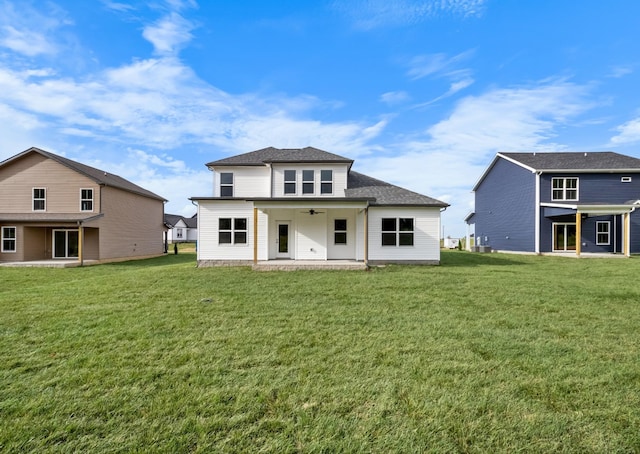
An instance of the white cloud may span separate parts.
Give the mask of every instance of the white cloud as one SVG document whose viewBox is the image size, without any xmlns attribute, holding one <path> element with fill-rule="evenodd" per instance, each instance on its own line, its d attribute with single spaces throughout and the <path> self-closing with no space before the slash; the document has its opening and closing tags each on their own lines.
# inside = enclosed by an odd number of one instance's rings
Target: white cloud
<svg viewBox="0 0 640 454">
<path fill-rule="evenodd" d="M 364 162 L 363 172 L 384 180 L 405 186 L 409 189 L 452 203 L 443 216 L 443 223 L 447 224 L 455 237 L 464 233 L 463 219 L 473 206 L 471 189 L 494 155 L 502 151 L 561 151 L 565 146 L 552 142 L 558 128 L 568 123 L 592 106 L 589 96 L 590 87 L 574 84 L 561 80 L 543 82 L 533 86 L 493 89 L 477 96 L 468 96 L 456 104 L 449 117 L 429 126 L 424 132 L 390 147 L 395 153 L 380 153 Z M 640 134 L 640 120 L 637 125 Z"/>
<path fill-rule="evenodd" d="M 19 8 L 15 7 L 13 3 L 0 0 L 0 46 L 22 55 L 29 57 L 44 55 L 55 55 L 60 51 L 57 34 L 61 28 L 71 23 L 67 18 L 65 13 L 53 3 L 48 3 L 35 7 L 28 1 L 21 2 Z"/>
<path fill-rule="evenodd" d="M 402 103 L 409 100 L 410 98 L 409 94 L 404 91 L 394 91 L 390 92 L 387 92 L 381 95 L 380 100 L 385 103 L 389 105 L 393 105 Z"/>
<path fill-rule="evenodd" d="M 367 30 L 385 26 L 399 26 L 420 23 L 430 19 L 444 15 L 452 15 L 463 17 L 481 16 L 485 7 L 486 0 L 356 0 L 347 2 L 336 0 L 331 4 L 332 8 L 352 20 L 356 28 Z"/>
<path fill-rule="evenodd" d="M 450 57 L 443 53 L 420 55 L 413 58 L 409 63 L 408 75 L 413 81 L 424 77 L 433 75 L 442 77 L 446 76 L 457 79 L 464 79 L 471 71 L 456 69 L 459 64 L 471 58 L 476 51 L 472 49 Z"/>
<path fill-rule="evenodd" d="M 155 53 L 161 55 L 177 55 L 180 50 L 194 37 L 191 32 L 194 28 L 194 24 L 175 12 L 172 12 L 153 24 L 146 26 L 143 31 L 143 37 L 154 45 Z"/>
<path fill-rule="evenodd" d="M 640 117 L 635 119 L 631 120 L 616 128 L 615 128 L 619 133 L 611 138 L 610 144 L 614 146 L 636 143 L 640 142 Z"/>
</svg>

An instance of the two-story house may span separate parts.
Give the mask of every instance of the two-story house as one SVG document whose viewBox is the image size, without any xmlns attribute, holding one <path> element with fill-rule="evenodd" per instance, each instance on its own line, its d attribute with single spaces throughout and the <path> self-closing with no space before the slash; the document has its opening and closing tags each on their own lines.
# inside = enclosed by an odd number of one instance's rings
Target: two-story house
<svg viewBox="0 0 640 454">
<path fill-rule="evenodd" d="M 103 262 L 156 256 L 164 253 L 163 235 L 165 230 L 163 220 L 165 199 L 118 176 L 37 148 L 31 148 L 0 163 L 0 262 L 21 262 L 51 260 L 76 262 L 82 264 L 86 261 Z"/>
<path fill-rule="evenodd" d="M 207 167 L 214 173 L 213 197 L 192 197 L 198 206 L 198 264 L 253 264 L 280 259 L 299 261 L 317 261 L 340 260 L 360 262 L 364 265 L 389 262 L 404 263 L 438 264 L 440 260 L 439 234 L 440 230 L 440 212 L 449 205 L 443 202 L 364 175 L 351 170 L 353 160 L 311 147 L 299 149 L 279 149 L 271 147 L 207 163 Z"/>
<path fill-rule="evenodd" d="M 493 250 L 539 253 L 566 252 L 579 255 L 583 253 L 617 253 L 627 255 L 640 252 L 640 213 L 636 211 L 640 204 L 640 159 L 611 152 L 555 152 L 551 153 L 498 153 L 474 187 L 475 209 L 465 220 L 474 225 L 476 245 L 489 247 Z"/>
<path fill-rule="evenodd" d="M 180 215 L 168 214 L 165 213 L 164 218 L 167 229 L 167 243 L 172 244 L 186 242 L 197 242 L 197 215 L 190 217 L 185 217 Z"/>
</svg>

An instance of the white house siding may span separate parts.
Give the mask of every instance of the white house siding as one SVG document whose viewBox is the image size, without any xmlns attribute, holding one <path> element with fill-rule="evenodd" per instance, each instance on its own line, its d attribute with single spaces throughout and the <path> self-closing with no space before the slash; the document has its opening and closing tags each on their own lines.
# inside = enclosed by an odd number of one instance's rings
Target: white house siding
<svg viewBox="0 0 640 454">
<path fill-rule="evenodd" d="M 254 257 L 253 236 L 254 215 L 253 210 L 253 204 L 249 202 L 232 200 L 228 201 L 218 201 L 200 200 L 198 204 L 198 218 L 199 222 L 198 235 L 198 246 L 197 257 L 199 261 L 252 261 Z M 247 218 L 247 244 L 219 244 L 218 236 L 219 218 Z M 259 216 L 258 225 L 267 223 L 263 215 Z"/>
<path fill-rule="evenodd" d="M 413 262 L 440 263 L 440 243 L 439 239 L 440 225 L 440 208 L 433 208 L 369 207 L 369 259 L 372 263 L 376 261 L 383 262 L 391 261 L 398 262 Z M 382 218 L 414 218 L 414 246 L 382 246 Z"/>
<path fill-rule="evenodd" d="M 356 258 L 356 233 L 359 231 L 356 223 L 356 209 L 333 209 L 328 211 L 327 236 L 327 259 L 333 259 L 352 260 Z M 347 219 L 347 244 L 340 244 L 336 245 L 334 239 L 334 228 L 336 219 Z"/>
<path fill-rule="evenodd" d="M 263 166 L 235 166 L 231 167 L 218 168 L 214 173 L 214 197 L 220 197 L 220 173 L 233 173 L 234 182 L 233 197 L 238 198 L 267 197 L 271 197 L 269 184 L 271 168 Z"/>
<path fill-rule="evenodd" d="M 296 259 L 301 260 L 327 260 L 327 212 L 312 215 L 305 213 L 298 213 L 296 219 Z"/>
<path fill-rule="evenodd" d="M 269 209 L 265 211 L 268 218 L 266 229 L 266 236 L 268 243 L 264 243 L 268 248 L 267 255 L 270 260 L 278 258 L 277 254 L 278 246 L 278 234 L 277 223 L 289 223 L 289 253 L 291 258 L 294 258 L 296 249 L 295 244 L 295 232 L 296 224 L 295 220 L 296 210 L 286 209 Z"/>
<path fill-rule="evenodd" d="M 294 198 L 307 197 L 345 197 L 345 191 L 347 183 L 347 164 L 316 164 L 312 163 L 306 164 L 273 164 L 273 197 L 290 197 Z M 296 194 L 284 194 L 284 170 L 296 170 Z M 302 194 L 302 170 L 314 170 L 314 194 Z M 321 170 L 333 170 L 333 190 L 332 194 L 321 194 Z"/>
</svg>

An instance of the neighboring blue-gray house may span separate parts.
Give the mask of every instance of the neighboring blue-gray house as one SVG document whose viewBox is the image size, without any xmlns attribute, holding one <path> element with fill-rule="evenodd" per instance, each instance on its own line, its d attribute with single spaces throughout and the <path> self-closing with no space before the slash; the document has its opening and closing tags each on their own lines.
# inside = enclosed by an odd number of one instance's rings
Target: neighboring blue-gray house
<svg viewBox="0 0 640 454">
<path fill-rule="evenodd" d="M 628 255 L 640 252 L 640 210 L 636 211 L 640 204 L 640 159 L 611 152 L 556 152 L 550 153 L 498 153 L 473 189 L 475 196 L 475 210 L 464 220 L 470 225 L 474 225 L 476 245 L 499 251 L 542 253 L 552 252 L 591 253 L 617 253 Z"/>
</svg>

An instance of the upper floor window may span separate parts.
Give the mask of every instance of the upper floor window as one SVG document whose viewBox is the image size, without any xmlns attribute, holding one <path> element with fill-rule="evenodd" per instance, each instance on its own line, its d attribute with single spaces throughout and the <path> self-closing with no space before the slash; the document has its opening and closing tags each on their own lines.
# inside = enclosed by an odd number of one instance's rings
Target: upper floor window
<svg viewBox="0 0 640 454">
<path fill-rule="evenodd" d="M 568 177 L 566 178 L 552 178 L 552 201 L 574 201 L 578 200 L 578 177 Z"/>
<path fill-rule="evenodd" d="M 333 174 L 332 170 L 321 170 L 321 194 L 333 194 Z"/>
<path fill-rule="evenodd" d="M 303 170 L 302 173 L 303 178 L 302 182 L 303 186 L 303 194 L 314 194 L 314 182 L 315 174 L 314 170 Z"/>
<path fill-rule="evenodd" d="M 413 246 L 414 242 L 414 218 L 382 218 L 382 246 Z"/>
<path fill-rule="evenodd" d="M 284 194 L 296 194 L 296 170 L 284 170 Z"/>
<path fill-rule="evenodd" d="M 16 227 L 2 227 L 1 237 L 2 235 L 1 243 L 2 247 L 0 252 L 16 252 Z"/>
<path fill-rule="evenodd" d="M 233 173 L 229 172 L 220 173 L 220 197 L 233 197 Z"/>
<path fill-rule="evenodd" d="M 219 218 L 219 244 L 247 244 L 247 218 Z"/>
<path fill-rule="evenodd" d="M 610 221 L 596 221 L 596 245 L 610 245 Z"/>
<path fill-rule="evenodd" d="M 33 211 L 46 211 L 46 188 L 33 188 Z"/>
<path fill-rule="evenodd" d="M 341 244 L 347 244 L 347 219 L 334 219 L 334 244 L 338 245 Z"/>
<path fill-rule="evenodd" d="M 80 207 L 81 211 L 93 211 L 93 189 L 80 189 Z"/>
</svg>

